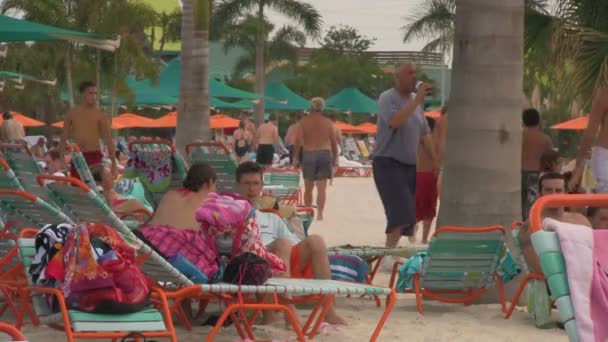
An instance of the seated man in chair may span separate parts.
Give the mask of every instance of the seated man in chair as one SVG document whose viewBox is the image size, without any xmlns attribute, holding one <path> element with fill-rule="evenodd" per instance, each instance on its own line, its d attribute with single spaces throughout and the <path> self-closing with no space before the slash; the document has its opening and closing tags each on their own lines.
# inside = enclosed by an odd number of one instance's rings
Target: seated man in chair
<svg viewBox="0 0 608 342">
<path fill-rule="evenodd" d="M 302 240 L 295 236 L 280 217 L 272 213 L 258 211 L 256 215 L 263 242 L 269 251 L 280 257 L 287 265 L 287 271 L 284 276 L 295 278 L 331 279 L 331 273 L 326 244 L 320 236 L 312 235 Z M 237 186 L 241 195 L 255 205 L 262 192 L 264 167 L 254 162 L 249 161 L 240 164 L 236 171 Z M 325 320 L 331 324 L 345 324 L 344 319 L 338 315 L 333 307 L 327 313 Z"/>
</svg>

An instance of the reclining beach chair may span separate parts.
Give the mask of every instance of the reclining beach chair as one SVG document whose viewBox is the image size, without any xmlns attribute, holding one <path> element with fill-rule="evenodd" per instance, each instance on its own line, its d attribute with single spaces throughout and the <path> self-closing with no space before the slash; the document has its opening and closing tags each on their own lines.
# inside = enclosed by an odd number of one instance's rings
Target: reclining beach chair
<svg viewBox="0 0 608 342">
<path fill-rule="evenodd" d="M 530 222 L 531 238 L 534 248 L 540 259 L 541 266 L 553 298 L 560 314 L 560 320 L 564 325 L 567 335 L 572 342 L 581 340 L 580 332 L 585 330 L 588 335 L 589 330 L 593 331 L 593 325 L 603 323 L 591 321 L 591 315 L 575 312 L 568 277 L 568 271 L 559 238 L 556 232 L 543 230 L 542 213 L 545 208 L 568 207 L 581 207 L 585 206 L 608 207 L 608 195 L 603 194 L 593 195 L 584 195 L 550 195 L 539 198 L 532 208 L 530 215 Z M 578 293 L 574 295 L 582 295 Z"/>
<path fill-rule="evenodd" d="M 85 222 L 103 223 L 116 229 L 135 229 L 140 225 L 139 220 L 129 221 L 124 221 L 109 207 L 104 198 L 77 179 L 69 177 L 61 177 L 49 175 L 40 175 L 37 177 L 40 185 L 54 197 L 61 206 L 64 213 L 76 223 Z M 127 215 L 130 213 L 121 213 L 121 215 Z"/>
<path fill-rule="evenodd" d="M 92 189 L 100 194 L 102 193 L 98 189 L 97 184 L 89 168 L 95 165 L 88 165 L 79 147 L 75 144 L 70 144 L 69 149 L 71 152 L 72 163 L 77 172 L 79 177 L 81 181 L 91 189 Z"/>
<path fill-rule="evenodd" d="M 132 157 L 124 173 L 124 178 L 138 178 L 152 197 L 147 199 L 156 207 L 164 195 L 167 191 L 181 188 L 183 180 L 186 178 L 188 168 L 183 158 L 175 149 L 171 142 L 166 140 L 160 141 L 144 141 L 138 140 L 129 144 L 129 151 Z M 158 149 L 152 149 L 152 145 L 159 145 Z M 162 165 L 152 165 L 155 163 L 166 163 Z"/>
<path fill-rule="evenodd" d="M 16 232 L 25 227 L 36 227 L 38 229 L 47 224 L 73 223 L 73 221 L 60 210 L 32 194 L 21 190 L 9 189 L 0 189 L 0 209 L 6 216 L 6 225 L 10 225 L 12 230 Z M 18 237 L 15 233 L 14 238 Z"/>
<path fill-rule="evenodd" d="M 24 190 L 18 179 L 13 171 L 10 167 L 8 163 L 2 158 L 0 158 L 0 189 L 7 189 Z"/>
<path fill-rule="evenodd" d="M 301 202 L 300 174 L 297 170 L 277 169 L 272 168 L 265 171 L 263 176 L 264 180 L 264 187 L 263 191 L 268 194 L 279 199 L 284 205 L 298 206 Z"/>
<path fill-rule="evenodd" d="M 218 192 L 236 192 L 235 185 L 236 171 L 238 164 L 234 156 L 229 148 L 221 142 L 197 142 L 186 145 L 186 151 L 190 165 L 203 162 L 209 165 L 215 170 L 217 177 L 216 187 Z"/>
<path fill-rule="evenodd" d="M 436 231 L 429 245 L 426 259 L 420 271 L 413 276 L 413 285 L 419 313 L 423 314 L 422 298 L 426 297 L 446 303 L 461 303 L 468 305 L 474 300 L 484 295 L 495 280 L 498 287 L 503 312 L 507 312 L 503 284 L 497 272 L 500 259 L 505 247 L 505 229 L 499 226 L 479 228 L 443 227 Z M 449 297 L 441 296 L 450 293 Z"/>
<path fill-rule="evenodd" d="M 151 307 L 132 314 L 96 314 L 83 312 L 75 310 L 70 310 L 66 307 L 65 300 L 62 293 L 59 289 L 35 286 L 29 277 L 29 272 L 26 272 L 31 285 L 23 290 L 31 296 L 35 312 L 41 322 L 47 324 L 51 327 L 65 332 L 68 342 L 72 342 L 76 339 L 111 339 L 115 341 L 124 337 L 132 332 L 142 333 L 146 337 L 167 337 L 173 342 L 177 341 L 175 330 L 172 322 L 167 300 L 163 292 L 157 289 L 153 289 L 154 297 L 159 304 L 160 310 Z M 25 267 L 29 268 L 35 254 L 34 239 L 19 238 L 18 243 L 20 256 Z M 59 305 L 60 312 L 52 312 L 48 305 L 46 295 L 55 297 Z"/>
<path fill-rule="evenodd" d="M 44 200 L 50 204 L 55 205 L 54 200 L 48 196 L 48 194 L 44 189 L 40 187 L 36 180 L 36 177 L 43 172 L 43 171 L 37 160 L 33 155 L 27 145 L 23 144 L 10 144 L 2 143 L 0 146 L 0 152 L 16 176 L 24 190 Z"/>
</svg>

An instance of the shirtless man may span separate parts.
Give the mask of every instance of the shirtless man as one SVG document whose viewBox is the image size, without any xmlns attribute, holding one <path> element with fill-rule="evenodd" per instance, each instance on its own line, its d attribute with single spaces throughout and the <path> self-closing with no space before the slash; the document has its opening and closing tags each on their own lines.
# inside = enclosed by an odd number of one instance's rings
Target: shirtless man
<svg viewBox="0 0 608 342">
<path fill-rule="evenodd" d="M 333 123 L 327 118 L 323 116 L 325 101 L 318 97 L 311 100 L 311 110 L 310 115 L 301 120 L 296 141 L 296 167 L 302 160 L 302 165 L 305 188 L 304 198 L 305 206 L 312 207 L 312 193 L 316 184 L 317 189 L 317 204 L 318 220 L 322 220 L 326 199 L 326 194 L 327 180 L 331 177 L 333 167 L 337 166 L 338 162 L 338 147 Z M 301 145 L 302 151 L 299 150 Z M 302 155 L 300 159 L 300 152 Z"/>
<path fill-rule="evenodd" d="M 240 121 L 239 128 L 234 131 L 233 136 L 233 149 L 235 153 L 237 158 L 237 162 L 241 163 L 248 160 L 248 154 L 251 150 L 252 140 L 253 142 L 253 137 L 250 132 L 250 131 L 246 129 L 246 125 L 245 121 Z"/>
<path fill-rule="evenodd" d="M 287 132 L 285 136 L 284 142 L 289 152 L 290 163 L 293 165 L 294 164 L 295 148 L 297 133 L 300 121 L 305 116 L 300 112 L 295 115 L 295 122 L 289 126 Z"/>
<path fill-rule="evenodd" d="M 432 157 L 427 152 L 425 148 L 421 145 L 419 148 L 416 167 L 417 171 L 416 182 L 416 220 L 418 224 L 421 220 L 423 224 L 423 238 L 422 243 L 427 245 L 432 223 L 436 215 L 437 211 L 438 187 L 438 171 Z M 430 128 L 433 141 L 437 141 L 436 122 L 433 118 L 427 117 L 426 119 Z M 416 234 L 409 238 L 410 242 L 414 243 Z M 434 145 L 438 149 L 438 143 Z"/>
<path fill-rule="evenodd" d="M 582 168 L 585 160 L 589 153 L 591 148 L 592 156 L 593 172 L 597 180 L 596 192 L 601 193 L 608 193 L 608 129 L 606 125 L 606 121 L 608 112 L 608 88 L 600 88 L 596 93 L 593 102 L 592 109 L 587 127 L 583 135 L 579 150 L 576 166 L 577 169 Z"/>
<path fill-rule="evenodd" d="M 257 131 L 257 145 L 258 143 L 256 161 L 263 166 L 268 167 L 272 165 L 273 160 L 275 151 L 275 146 L 280 146 L 280 140 L 278 130 L 275 119 L 272 116 L 268 121 L 260 126 Z"/>
<path fill-rule="evenodd" d="M 522 252 L 529 268 L 532 273 L 538 272 L 543 273 L 538 256 L 534 250 L 531 241 L 531 236 L 527 222 L 522 227 L 518 236 Z M 566 184 L 564 178 L 560 173 L 550 172 L 543 175 L 539 181 L 539 192 L 540 196 L 564 193 Z M 578 213 L 568 212 L 563 208 L 546 208 L 542 214 L 543 218 L 552 218 L 559 221 L 591 227 L 591 224 L 586 217 Z"/>
<path fill-rule="evenodd" d="M 250 151 L 253 152 L 257 150 L 257 146 L 256 135 L 257 134 L 256 127 L 253 121 L 250 120 L 249 115 L 247 112 L 242 112 L 241 117 L 241 122 L 242 120 L 245 124 L 245 129 L 250 133 L 253 138 Z"/>
<path fill-rule="evenodd" d="M 522 118 L 524 126 L 522 136 L 521 182 L 521 192 L 522 220 L 527 220 L 531 208 L 535 201 L 538 194 L 538 184 L 539 174 L 541 166 L 540 163 L 542 155 L 552 150 L 553 146 L 550 138 L 542 132 L 540 125 L 540 115 L 537 110 L 531 108 L 523 111 Z"/>
<path fill-rule="evenodd" d="M 7 143 L 16 142 L 25 142 L 25 133 L 23 125 L 19 122 L 14 119 L 12 114 L 9 110 L 3 113 L 3 120 L 4 120 L 0 129 L 0 140 Z"/>
<path fill-rule="evenodd" d="M 60 150 L 61 154 L 65 152 L 68 138 L 72 135 L 76 144 L 78 145 L 86 161 L 89 166 L 100 164 L 102 163 L 103 155 L 99 140 L 102 138 L 108 150 L 108 155 L 111 156 L 111 173 L 114 178 L 117 176 L 117 165 L 115 157 L 115 148 L 111 134 L 111 127 L 108 119 L 104 113 L 97 106 L 97 86 L 92 82 L 85 81 L 80 85 L 79 90 L 81 97 L 81 105 L 69 111 L 66 115 L 64 122 L 64 130 L 61 137 Z M 75 178 L 79 178 L 78 172 L 72 163 L 70 175 Z"/>
</svg>

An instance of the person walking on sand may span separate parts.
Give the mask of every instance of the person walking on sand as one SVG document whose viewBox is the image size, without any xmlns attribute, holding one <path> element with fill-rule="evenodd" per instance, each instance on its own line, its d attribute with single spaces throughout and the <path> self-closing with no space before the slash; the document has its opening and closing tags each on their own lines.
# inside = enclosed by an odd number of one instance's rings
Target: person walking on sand
<svg viewBox="0 0 608 342">
<path fill-rule="evenodd" d="M 246 112 L 242 112 L 241 115 L 241 122 L 244 122 L 245 130 L 249 132 L 249 133 L 252 137 L 252 140 L 250 152 L 255 152 L 257 149 L 257 143 L 256 138 L 257 132 L 255 124 L 250 118 L 248 113 Z"/>
<path fill-rule="evenodd" d="M 608 87 L 598 89 L 594 97 L 591 113 L 589 119 L 588 125 L 583 135 L 579 150 L 576 166 L 577 170 L 583 168 L 585 160 L 587 159 L 590 149 L 593 168 L 593 173 L 596 178 L 597 184 L 595 191 L 598 193 L 608 193 L 608 103 Z"/>
<path fill-rule="evenodd" d="M 386 247 L 393 248 L 397 246 L 401 236 L 413 236 L 416 220 L 416 168 L 418 149 L 421 144 L 430 157 L 430 169 L 437 174 L 439 167 L 438 160 L 428 124 L 423 113 L 424 100 L 432 91 L 432 85 L 423 83 L 416 87 L 416 67 L 412 64 L 402 64 L 395 69 L 394 78 L 395 83 L 394 87 L 382 93 L 378 101 L 379 107 L 377 125 L 377 134 L 372 163 L 374 180 L 385 211 L 387 222 L 385 231 L 386 237 Z M 384 261 L 385 265 L 392 266 L 392 262 L 389 258 Z"/>
<path fill-rule="evenodd" d="M 257 162 L 265 167 L 270 167 L 273 162 L 275 150 L 275 146 L 280 146 L 280 140 L 278 130 L 275 119 L 272 116 L 268 121 L 260 126 L 257 131 L 257 143 L 258 143 L 256 159 Z"/>
<path fill-rule="evenodd" d="M 318 220 L 322 220 L 325 208 L 327 181 L 332 175 L 333 167 L 337 165 L 338 161 L 338 147 L 333 122 L 323 115 L 325 103 L 322 98 L 316 97 L 311 100 L 311 110 L 309 115 L 301 120 L 296 143 L 296 167 L 301 160 L 305 188 L 304 197 L 305 206 L 312 207 L 312 193 L 316 185 L 317 191 L 317 204 Z"/>
<path fill-rule="evenodd" d="M 298 128 L 300 123 L 300 121 L 303 117 L 303 113 L 300 112 L 295 115 L 295 121 L 289 126 L 284 139 L 284 142 L 289 152 L 290 165 L 294 165 L 295 147 L 296 141 Z"/>
<path fill-rule="evenodd" d="M 240 121 L 238 130 L 237 128 L 233 135 L 233 148 L 237 158 L 237 162 L 241 163 L 248 160 L 248 153 L 250 152 L 253 139 L 253 137 L 250 132 L 246 129 L 246 125 L 245 121 Z"/>
<path fill-rule="evenodd" d="M 523 111 L 522 115 L 522 119 L 524 127 L 522 135 L 521 184 L 521 191 L 522 221 L 527 220 L 531 208 L 538 196 L 538 184 L 541 166 L 541 159 L 544 153 L 552 151 L 553 145 L 550 138 L 542 132 L 540 122 L 540 113 L 535 109 L 531 108 Z"/>
<path fill-rule="evenodd" d="M 81 100 L 80 106 L 74 108 L 67 113 L 64 122 L 64 128 L 60 144 L 60 153 L 65 153 L 68 138 L 73 137 L 75 142 L 79 147 L 86 161 L 87 165 L 91 166 L 101 164 L 103 157 L 102 149 L 100 145 L 100 139 L 102 139 L 108 151 L 108 155 L 111 156 L 111 173 L 114 178 L 117 176 L 117 164 L 115 156 L 115 147 L 112 139 L 110 123 L 107 117 L 97 106 L 97 87 L 95 83 L 86 81 L 80 84 L 79 89 Z M 72 161 L 70 176 L 79 179 L 79 175 Z"/>
<path fill-rule="evenodd" d="M 422 222 L 423 226 L 423 234 L 422 243 L 427 245 L 431 228 L 432 222 L 436 215 L 437 211 L 438 189 L 438 176 L 431 155 L 421 145 L 418 152 L 416 182 L 416 194 L 415 198 L 416 208 L 416 223 Z M 426 119 L 430 129 L 436 147 L 438 147 L 438 143 L 435 126 L 436 122 L 433 118 L 427 117 Z M 410 238 L 410 242 L 415 243 L 415 234 Z"/>
</svg>

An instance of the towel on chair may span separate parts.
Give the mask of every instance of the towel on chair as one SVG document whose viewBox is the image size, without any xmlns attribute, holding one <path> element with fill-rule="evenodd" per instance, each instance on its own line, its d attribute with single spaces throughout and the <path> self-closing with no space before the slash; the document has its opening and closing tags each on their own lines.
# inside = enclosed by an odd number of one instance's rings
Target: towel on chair
<svg viewBox="0 0 608 342">
<path fill-rule="evenodd" d="M 136 151 L 129 160 L 124 172 L 124 178 L 139 178 L 141 183 L 151 192 L 163 192 L 170 186 L 174 165 L 173 156 L 171 151 Z"/>
<path fill-rule="evenodd" d="M 608 231 L 593 230 L 588 227 L 561 222 L 548 218 L 543 221 L 543 226 L 546 230 L 555 231 L 558 236 L 565 261 L 571 298 L 575 313 L 576 323 L 579 336 L 581 342 L 594 341 L 599 342 L 608 340 L 608 327 L 605 323 L 608 318 L 608 249 L 605 243 L 608 239 Z"/>
</svg>

